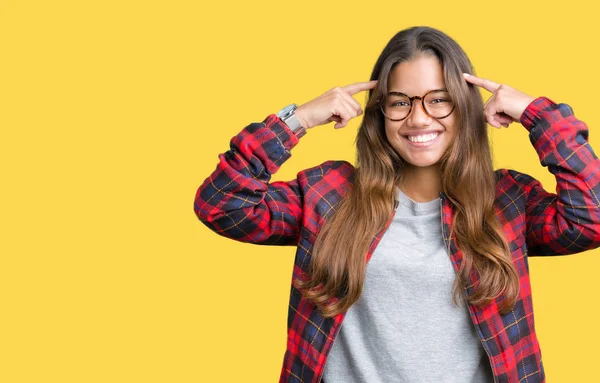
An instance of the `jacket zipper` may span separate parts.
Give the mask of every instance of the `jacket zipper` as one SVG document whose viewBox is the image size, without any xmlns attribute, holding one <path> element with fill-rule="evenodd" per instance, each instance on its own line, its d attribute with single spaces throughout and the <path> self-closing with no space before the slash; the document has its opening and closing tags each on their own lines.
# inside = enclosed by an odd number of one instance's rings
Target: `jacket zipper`
<svg viewBox="0 0 600 383">
<path fill-rule="evenodd" d="M 486 347 L 483 342 L 482 338 L 483 336 L 479 327 L 474 321 L 473 318 L 474 314 L 470 305 L 465 301 L 469 310 L 470 315 L 469 315 L 477 331 L 478 337 L 483 348 L 488 358 L 492 372 L 493 378 L 494 383 L 497 383 L 496 372 L 493 366 L 492 360 L 490 355 Z M 441 224 L 442 230 L 442 234 L 444 245 L 447 246 L 446 239 L 444 231 L 443 210 L 443 204 L 444 194 L 440 193 Z M 458 275 L 455 269 L 455 273 L 458 278 Z M 455 266 L 452 265 L 453 271 Z M 446 246 L 447 251 L 449 251 L 449 249 Z M 450 255 L 448 252 L 448 256 Z"/>
<path fill-rule="evenodd" d="M 340 325 L 335 333 L 332 341 L 332 345 L 326 356 L 324 365 L 323 366 L 321 374 L 320 373 L 315 382 L 320 383 L 325 370 L 325 366 L 329 358 L 328 357 L 331 351 L 339 333 L 344 322 L 343 319 Z M 394 204 L 394 210 L 390 218 L 389 218 L 385 228 L 384 227 L 384 232 L 387 230 L 392 221 L 396 211 L 399 205 L 399 201 L 395 199 Z M 383 232 L 382 235 L 383 237 Z"/>
</svg>

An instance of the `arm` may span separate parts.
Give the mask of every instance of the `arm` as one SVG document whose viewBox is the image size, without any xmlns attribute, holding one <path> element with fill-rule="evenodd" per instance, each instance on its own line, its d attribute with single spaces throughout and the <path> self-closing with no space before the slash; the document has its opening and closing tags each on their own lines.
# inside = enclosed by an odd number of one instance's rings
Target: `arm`
<svg viewBox="0 0 600 383">
<path fill-rule="evenodd" d="M 296 135 L 273 113 L 261 123 L 252 123 L 230 140 L 230 150 L 219 155 L 219 163 L 214 171 L 197 190 L 194 205 L 195 214 L 209 228 L 219 234 L 243 242 L 268 245 L 296 245 L 298 241 L 302 214 L 302 193 L 297 180 L 269 183 L 270 178 L 291 155 L 290 151 L 305 133 L 301 132 Z"/>
<path fill-rule="evenodd" d="M 545 97 L 539 97 L 530 103 L 521 116 L 521 123 L 529 132 L 529 137 L 539 156 L 541 162 L 556 178 L 556 194 L 545 191 L 540 182 L 526 174 L 510 171 L 511 175 L 521 186 L 526 196 L 526 240 L 529 256 L 571 254 L 600 247 L 600 161 L 588 143 L 588 129 L 585 123 L 574 116 L 572 108 L 566 104 L 557 104 Z"/>
<path fill-rule="evenodd" d="M 363 113 L 361 106 L 352 96 L 358 92 L 374 88 L 378 82 L 374 80 L 333 88 L 320 96 L 298 107 L 295 114 L 302 128 L 294 132 L 276 115 L 272 114 L 261 123 L 250 124 L 231 140 L 230 150 L 219 155 L 220 162 L 214 172 L 205 180 L 196 193 L 194 210 L 199 219 L 212 230 L 224 236 L 244 242 L 269 245 L 295 245 L 299 242 L 304 200 L 302 183 L 307 190 L 312 187 L 309 183 L 310 173 L 321 179 L 330 170 L 333 178 L 330 182 L 324 182 L 323 186 L 331 188 L 339 187 L 343 180 L 337 177 L 339 167 L 350 170 L 344 162 L 329 161 L 317 167 L 298 173 L 296 180 L 269 183 L 270 178 L 291 155 L 290 151 L 306 133 L 306 129 L 336 121 L 335 128 L 346 126 L 349 120 Z M 319 196 L 313 203 L 321 202 L 328 204 L 328 196 Z M 309 216 L 304 221 L 316 224 Z M 319 190 L 313 189 L 313 194 L 318 194 Z"/>
</svg>

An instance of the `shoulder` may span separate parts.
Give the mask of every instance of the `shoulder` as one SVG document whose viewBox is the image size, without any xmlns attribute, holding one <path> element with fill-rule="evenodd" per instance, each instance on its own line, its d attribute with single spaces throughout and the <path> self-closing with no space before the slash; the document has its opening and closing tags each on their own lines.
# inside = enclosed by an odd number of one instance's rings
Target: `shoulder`
<svg viewBox="0 0 600 383">
<path fill-rule="evenodd" d="M 353 165 L 347 161 L 341 160 L 329 160 L 320 164 L 302 171 L 298 173 L 298 179 L 301 185 L 310 186 L 327 184 L 333 187 L 346 187 L 352 184 L 354 177 L 354 173 L 355 169 Z"/>
<path fill-rule="evenodd" d="M 527 211 L 527 207 L 532 201 L 536 201 L 540 198 L 553 195 L 546 191 L 540 181 L 528 174 L 512 169 L 499 169 L 495 171 L 497 183 L 496 184 L 496 203 L 501 210 L 508 214 L 515 209 L 521 213 Z"/>
<path fill-rule="evenodd" d="M 329 160 L 318 165 L 304 170 L 298 173 L 298 181 L 303 193 L 304 224 L 308 230 L 313 233 L 317 233 L 324 220 L 336 211 L 339 203 L 344 198 L 351 188 L 354 180 L 355 169 L 353 165 L 347 161 L 337 160 Z"/>
<path fill-rule="evenodd" d="M 532 176 L 528 174 L 512 169 L 503 168 L 495 170 L 496 180 L 496 184 L 497 188 L 505 191 L 511 188 L 515 188 L 516 187 L 523 190 L 529 190 L 533 186 L 539 184 L 539 181 Z"/>
<path fill-rule="evenodd" d="M 512 169 L 503 168 L 495 170 L 496 180 L 496 190 L 495 201 L 496 215 L 505 228 L 505 230 L 511 230 L 515 231 L 508 237 L 515 238 L 519 238 L 518 242 L 524 240 L 524 233 L 528 211 L 528 203 L 532 188 L 538 181 L 528 174 Z"/>
</svg>

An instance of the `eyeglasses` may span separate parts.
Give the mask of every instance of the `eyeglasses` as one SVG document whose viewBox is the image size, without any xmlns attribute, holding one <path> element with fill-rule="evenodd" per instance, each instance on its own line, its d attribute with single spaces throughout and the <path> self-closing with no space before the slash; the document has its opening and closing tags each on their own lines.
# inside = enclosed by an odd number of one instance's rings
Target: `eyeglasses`
<svg viewBox="0 0 600 383">
<path fill-rule="evenodd" d="M 408 117 L 412 110 L 414 99 L 420 99 L 424 110 L 430 117 L 437 119 L 441 119 L 450 115 L 454 109 L 455 105 L 451 99 L 448 91 L 444 89 L 439 90 L 432 90 L 428 92 L 423 96 L 417 96 L 409 97 L 405 94 L 398 92 L 390 92 L 381 106 L 381 110 L 385 117 L 392 121 L 401 121 Z"/>
</svg>

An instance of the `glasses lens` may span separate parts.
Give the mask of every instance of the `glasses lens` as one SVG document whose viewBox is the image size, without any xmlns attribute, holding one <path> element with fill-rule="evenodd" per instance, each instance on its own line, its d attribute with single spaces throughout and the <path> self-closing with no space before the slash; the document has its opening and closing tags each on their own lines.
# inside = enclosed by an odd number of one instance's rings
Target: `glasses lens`
<svg viewBox="0 0 600 383">
<path fill-rule="evenodd" d="M 437 91 L 426 94 L 424 103 L 427 113 L 435 118 L 442 118 L 447 116 L 452 112 L 454 105 L 450 98 L 449 93 L 445 91 Z M 411 101 L 407 96 L 399 95 L 388 95 L 383 109 L 385 116 L 393 120 L 400 120 L 406 118 L 411 108 Z M 418 98 L 415 102 L 419 102 Z"/>
<path fill-rule="evenodd" d="M 450 99 L 449 93 L 444 91 L 438 91 L 427 94 L 424 101 L 426 110 L 432 117 L 436 118 L 440 118 L 444 117 L 448 115 L 452 112 L 453 108 L 453 103 Z"/>
<path fill-rule="evenodd" d="M 404 119 L 408 115 L 411 106 L 411 102 L 409 98 L 405 96 L 399 95 L 389 95 L 385 101 L 384 112 L 387 117 L 393 120 L 397 120 Z"/>
</svg>

